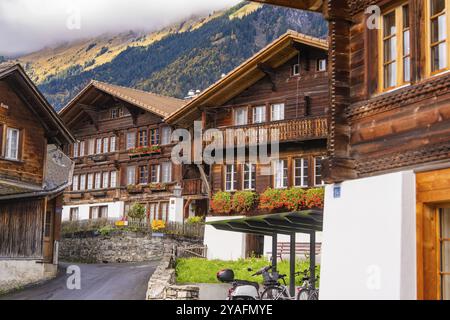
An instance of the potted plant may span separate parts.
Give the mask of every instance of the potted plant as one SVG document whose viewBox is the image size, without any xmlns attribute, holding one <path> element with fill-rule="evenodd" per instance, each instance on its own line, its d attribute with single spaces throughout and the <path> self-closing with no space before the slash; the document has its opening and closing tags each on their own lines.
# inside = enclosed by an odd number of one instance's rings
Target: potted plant
<svg viewBox="0 0 450 320">
<path fill-rule="evenodd" d="M 233 195 L 232 200 L 232 207 L 235 212 L 240 213 L 246 213 L 252 210 L 255 206 L 257 202 L 257 198 L 258 198 L 256 193 L 251 191 L 238 191 Z"/>
<path fill-rule="evenodd" d="M 324 188 L 314 188 L 306 191 L 306 208 L 312 209 L 315 208 L 319 209 L 323 209 L 324 205 Z"/>
<path fill-rule="evenodd" d="M 260 199 L 259 208 L 270 212 L 274 212 L 279 211 L 285 208 L 286 200 L 286 190 L 282 189 L 276 189 L 268 188 L 260 195 Z"/>
<path fill-rule="evenodd" d="M 142 191 L 142 186 L 140 185 L 127 185 L 127 189 L 128 193 L 141 193 Z"/>
<path fill-rule="evenodd" d="M 231 194 L 227 192 L 220 191 L 216 193 L 215 193 L 211 201 L 210 205 L 213 212 L 213 213 L 218 214 L 230 214 L 231 210 L 232 210 L 231 201 Z"/>
</svg>

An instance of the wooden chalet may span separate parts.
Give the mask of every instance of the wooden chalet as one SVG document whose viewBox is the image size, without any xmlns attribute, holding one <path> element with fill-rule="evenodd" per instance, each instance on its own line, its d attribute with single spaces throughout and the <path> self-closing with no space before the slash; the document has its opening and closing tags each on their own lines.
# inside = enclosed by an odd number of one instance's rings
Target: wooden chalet
<svg viewBox="0 0 450 320">
<path fill-rule="evenodd" d="M 343 182 L 342 187 L 350 186 L 353 179 L 364 182 L 364 186 L 368 186 L 378 179 L 390 179 L 397 173 L 402 173 L 405 178 L 399 191 L 413 200 L 403 200 L 402 209 L 396 209 L 390 216 L 400 214 L 403 222 L 397 231 L 403 235 L 399 244 L 402 258 L 412 256 L 408 267 L 399 268 L 401 274 L 396 281 L 408 279 L 412 286 L 404 292 L 405 296 L 421 299 L 450 299 L 450 213 L 448 209 L 450 202 L 450 68 L 450 2 L 446 0 L 379 0 L 260 0 L 259 2 L 321 12 L 329 23 L 330 96 L 329 113 L 330 117 L 328 155 L 323 169 L 325 181 L 332 183 Z M 373 192 L 373 198 L 382 193 L 378 189 Z M 332 199 L 332 191 L 330 186 L 329 193 Z M 351 194 L 357 197 L 356 191 Z"/>
<path fill-rule="evenodd" d="M 182 196 L 191 195 L 205 197 L 200 179 L 184 181 L 181 165 L 172 164 L 171 155 L 173 144 L 171 140 L 172 128 L 163 120 L 184 105 L 185 101 L 137 90 L 95 81 L 93 81 L 59 112 L 62 118 L 75 135 L 77 142 L 65 149 L 75 162 L 74 180 L 71 187 L 65 194 L 64 220 L 79 220 L 103 218 L 119 219 L 125 216 L 132 204 L 140 203 L 146 206 L 149 220 L 175 220 L 170 217 L 170 210 L 182 210 L 171 208 L 170 202 L 177 188 L 182 188 Z M 199 206 L 197 214 L 203 213 Z"/>
<path fill-rule="evenodd" d="M 73 142 L 74 139 L 56 113 L 18 64 L 5 63 L 0 65 L 0 267 L 0 291 L 40 280 L 56 274 L 57 257 L 55 244 L 59 239 L 62 204 L 62 193 L 69 183 L 73 166 L 71 160 L 59 150 L 63 145 Z"/>
<path fill-rule="evenodd" d="M 265 129 L 268 137 L 274 129 L 279 131 L 279 159 L 268 163 L 251 163 L 248 156 L 231 163 L 217 163 L 210 165 L 199 165 L 197 171 L 194 165 L 190 166 L 197 178 L 204 172 L 207 179 L 211 197 L 218 191 L 234 192 L 242 190 L 248 190 L 260 194 L 268 188 L 282 188 L 299 187 L 306 188 L 323 185 L 321 174 L 321 162 L 326 153 L 327 139 L 328 80 L 327 61 L 327 52 L 328 46 L 326 41 L 308 36 L 293 31 L 289 31 L 280 37 L 203 92 L 198 96 L 165 120 L 172 125 L 189 128 L 195 120 L 201 121 L 204 129 L 216 128 L 224 134 L 224 150 L 228 137 L 225 132 L 229 130 L 237 130 L 257 132 L 261 129 Z M 263 237 L 255 237 L 247 235 L 247 253 L 261 253 Z M 247 148 L 262 141 L 249 139 L 245 144 Z M 248 214 L 258 214 L 258 208 Z M 235 135 L 235 141 L 234 149 L 238 143 L 238 139 Z"/>
</svg>

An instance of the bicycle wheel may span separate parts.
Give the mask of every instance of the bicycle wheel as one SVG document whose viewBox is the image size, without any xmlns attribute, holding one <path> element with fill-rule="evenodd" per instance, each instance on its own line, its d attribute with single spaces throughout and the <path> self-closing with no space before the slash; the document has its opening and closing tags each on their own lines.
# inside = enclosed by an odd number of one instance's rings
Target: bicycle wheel
<svg viewBox="0 0 450 320">
<path fill-rule="evenodd" d="M 297 295 L 296 300 L 301 300 L 305 301 L 306 300 L 310 300 L 310 294 L 309 290 L 305 288 L 302 288 L 298 291 Z"/>
<path fill-rule="evenodd" d="M 286 292 L 285 288 L 277 286 L 273 286 L 275 287 L 270 287 L 266 288 L 261 296 L 261 300 L 285 300 L 289 299 L 289 297 Z"/>
<path fill-rule="evenodd" d="M 319 291 L 318 289 L 314 289 L 312 290 L 311 290 L 309 298 L 309 300 L 319 300 Z"/>
</svg>

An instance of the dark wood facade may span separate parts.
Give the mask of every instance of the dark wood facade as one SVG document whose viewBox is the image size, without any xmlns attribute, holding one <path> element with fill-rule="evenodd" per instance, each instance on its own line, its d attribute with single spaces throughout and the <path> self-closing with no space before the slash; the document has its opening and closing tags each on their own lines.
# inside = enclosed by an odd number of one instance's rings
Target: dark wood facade
<svg viewBox="0 0 450 320">
<path fill-rule="evenodd" d="M 164 122 L 164 117 L 183 105 L 184 101 L 103 83 L 93 82 L 79 94 L 75 100 L 61 111 L 61 116 L 73 132 L 77 140 L 76 145 L 67 146 L 66 150 L 75 162 L 74 180 L 72 186 L 65 194 L 65 206 L 92 205 L 122 201 L 125 205 L 125 211 L 120 213 L 120 217 L 124 216 L 129 207 L 136 202 L 146 205 L 148 218 L 167 220 L 168 214 L 169 199 L 174 196 L 174 188 L 181 185 L 183 195 L 202 195 L 202 188 L 200 178 L 186 174 L 181 165 L 172 164 L 171 152 L 174 145 L 170 138 L 172 128 Z M 133 93 L 138 95 L 131 100 Z M 89 213 L 89 218 L 95 218 Z"/>
<path fill-rule="evenodd" d="M 64 126 L 53 109 L 46 101 L 19 65 L 9 64 L 0 64 L 0 259 L 21 260 L 37 260 L 47 263 L 54 263 L 54 244 L 59 238 L 59 223 L 61 219 L 62 193 L 70 179 L 71 163 L 59 157 L 59 149 L 63 144 L 72 142 L 73 138 Z M 57 172 L 48 171 L 56 168 Z"/>
<path fill-rule="evenodd" d="M 297 186 L 306 188 L 322 185 L 321 172 L 321 161 L 326 152 L 328 129 L 327 117 L 329 98 L 328 92 L 327 47 L 326 42 L 289 31 L 201 94 L 179 111 L 168 118 L 169 123 L 186 127 L 194 120 L 201 120 L 204 129 L 217 129 L 224 134 L 224 149 L 228 140 L 233 139 L 236 146 L 240 139 L 236 133 L 233 138 L 227 136 L 226 132 L 244 131 L 248 134 L 245 143 L 247 149 L 252 145 L 263 143 L 264 135 L 259 134 L 257 130 L 266 129 L 267 138 L 274 129 L 279 131 L 279 158 L 283 163 L 287 175 L 285 188 Z M 280 188 L 275 184 L 271 163 L 249 163 L 248 153 L 245 160 L 240 159 L 233 163 L 234 178 L 232 187 L 227 186 L 227 164 L 217 163 L 204 167 L 209 181 L 211 195 L 219 191 L 235 192 L 241 190 L 251 190 L 261 194 L 268 188 Z M 251 185 L 244 185 L 244 171 L 247 164 L 255 165 Z M 282 105 L 283 113 L 281 118 L 274 114 L 277 105 Z M 301 168 L 294 168 L 303 160 L 302 177 L 295 178 Z"/>
</svg>

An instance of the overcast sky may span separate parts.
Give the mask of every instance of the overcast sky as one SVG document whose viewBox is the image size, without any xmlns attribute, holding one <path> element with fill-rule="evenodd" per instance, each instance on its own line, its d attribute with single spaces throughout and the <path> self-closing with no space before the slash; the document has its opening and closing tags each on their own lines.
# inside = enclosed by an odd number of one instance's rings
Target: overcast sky
<svg viewBox="0 0 450 320">
<path fill-rule="evenodd" d="M 0 0 L 0 55 L 12 55 L 37 50 L 49 45 L 75 39 L 98 35 L 109 32 L 118 32 L 132 30 L 155 30 L 196 14 L 206 14 L 210 12 L 237 4 L 241 0 Z"/>
</svg>

